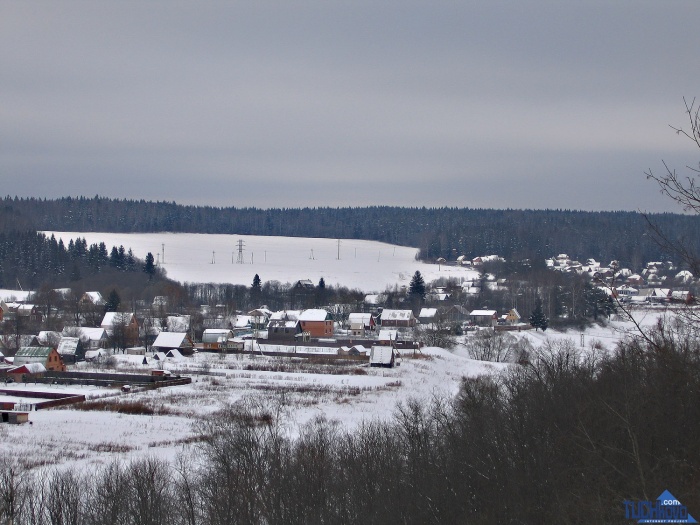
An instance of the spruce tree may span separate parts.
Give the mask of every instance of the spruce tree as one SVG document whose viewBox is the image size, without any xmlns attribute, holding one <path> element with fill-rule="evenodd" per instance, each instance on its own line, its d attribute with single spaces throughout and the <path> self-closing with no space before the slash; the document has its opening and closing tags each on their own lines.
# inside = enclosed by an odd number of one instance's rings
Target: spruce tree
<svg viewBox="0 0 700 525">
<path fill-rule="evenodd" d="M 261 280 L 258 274 L 255 274 L 250 291 L 250 301 L 251 305 L 255 308 L 261 306 L 258 304 L 262 295 L 261 284 Z"/>
<path fill-rule="evenodd" d="M 107 300 L 105 304 L 105 312 L 114 312 L 118 311 L 120 304 L 121 300 L 119 295 L 116 289 L 112 289 L 108 296 Z"/>
<path fill-rule="evenodd" d="M 156 270 L 154 262 L 154 257 L 151 252 L 148 252 L 146 256 L 145 262 L 143 270 L 145 273 L 149 275 L 149 281 L 153 276 Z"/>
<path fill-rule="evenodd" d="M 411 280 L 409 288 L 409 294 L 414 297 L 420 299 L 421 301 L 425 298 L 426 290 L 424 279 L 419 271 L 416 271 L 414 275 Z"/>
<path fill-rule="evenodd" d="M 542 302 L 540 297 L 538 296 L 535 302 L 535 307 L 531 314 L 529 318 L 529 322 L 532 327 L 536 328 L 536 330 L 541 329 L 544 331 L 548 328 L 548 320 L 544 314 L 542 306 Z"/>
</svg>

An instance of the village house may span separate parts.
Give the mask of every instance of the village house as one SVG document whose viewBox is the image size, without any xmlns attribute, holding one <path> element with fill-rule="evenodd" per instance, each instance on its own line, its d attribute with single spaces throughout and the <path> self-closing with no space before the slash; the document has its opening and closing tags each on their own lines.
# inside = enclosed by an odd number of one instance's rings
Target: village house
<svg viewBox="0 0 700 525">
<path fill-rule="evenodd" d="M 100 326 L 107 332 L 108 337 L 115 337 L 115 330 L 122 333 L 117 335 L 123 336 L 128 345 L 133 345 L 138 341 L 139 331 L 139 325 L 135 315 L 127 312 L 106 312 Z"/>
<path fill-rule="evenodd" d="M 83 344 L 79 337 L 71 337 L 65 336 L 61 338 L 57 348 L 57 352 L 62 358 L 64 363 L 73 364 L 84 359 L 85 352 Z"/>
<path fill-rule="evenodd" d="M 473 324 L 477 326 L 489 326 L 493 327 L 496 326 L 498 317 L 497 316 L 497 310 L 483 310 L 473 310 L 470 314 L 470 319 Z"/>
<path fill-rule="evenodd" d="M 380 323 L 382 327 L 415 327 L 417 323 L 417 320 L 411 310 L 401 310 L 385 309 L 381 312 L 380 319 Z"/>
<path fill-rule="evenodd" d="M 505 317 L 506 324 L 511 325 L 515 325 L 521 322 L 521 316 L 517 310 L 518 309 L 512 308 L 514 309 L 509 310 Z"/>
<path fill-rule="evenodd" d="M 334 333 L 334 324 L 332 315 L 324 309 L 309 309 L 301 312 L 298 318 L 302 332 L 307 332 L 310 337 L 319 338 L 328 337 L 332 337 Z"/>
<path fill-rule="evenodd" d="M 376 327 L 376 321 L 374 317 L 371 313 L 350 313 L 348 317 L 348 322 L 350 329 L 351 335 L 356 336 L 364 336 L 368 332 L 373 332 Z"/>
<path fill-rule="evenodd" d="M 694 302 L 694 298 L 691 292 L 687 290 L 675 290 L 671 292 L 670 300 L 673 303 L 690 304 Z"/>
<path fill-rule="evenodd" d="M 423 325 L 430 325 L 434 326 L 437 321 L 438 312 L 437 308 L 430 308 L 424 307 L 419 311 L 418 321 Z"/>
<path fill-rule="evenodd" d="M 46 370 L 55 371 L 65 371 L 66 367 L 56 349 L 51 347 L 21 347 L 15 355 L 14 365 L 19 366 L 27 364 L 36 363 L 42 364 Z"/>
<path fill-rule="evenodd" d="M 191 355 L 194 350 L 194 343 L 187 333 L 177 332 L 161 332 L 158 335 L 152 345 L 152 352 L 166 352 L 173 349 L 177 349 L 184 355 Z"/>
<path fill-rule="evenodd" d="M 85 292 L 81 297 L 80 302 L 82 305 L 103 306 L 106 304 L 100 292 L 96 291 L 91 291 L 89 292 Z"/>
<path fill-rule="evenodd" d="M 81 340 L 86 350 L 94 350 L 102 348 L 107 348 L 109 342 L 109 338 L 105 329 L 103 328 L 81 327 L 75 327 L 65 326 L 62 332 L 63 336 L 79 337 Z"/>
<path fill-rule="evenodd" d="M 289 317 L 285 316 L 280 318 L 271 318 L 267 326 L 267 339 L 270 341 L 292 341 L 299 337 L 302 333 L 301 325 L 296 316 Z"/>
</svg>

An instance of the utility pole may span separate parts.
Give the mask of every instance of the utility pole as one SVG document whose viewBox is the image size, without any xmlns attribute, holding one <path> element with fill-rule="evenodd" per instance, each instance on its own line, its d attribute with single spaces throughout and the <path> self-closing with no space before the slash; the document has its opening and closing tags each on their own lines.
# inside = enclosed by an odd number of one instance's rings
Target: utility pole
<svg viewBox="0 0 700 525">
<path fill-rule="evenodd" d="M 243 254 L 244 242 L 242 239 L 239 239 L 237 243 L 238 247 L 237 265 L 238 264 L 244 264 Z"/>
<path fill-rule="evenodd" d="M 341 241 L 339 238 L 337 241 L 337 260 L 340 260 L 340 247 Z"/>
</svg>

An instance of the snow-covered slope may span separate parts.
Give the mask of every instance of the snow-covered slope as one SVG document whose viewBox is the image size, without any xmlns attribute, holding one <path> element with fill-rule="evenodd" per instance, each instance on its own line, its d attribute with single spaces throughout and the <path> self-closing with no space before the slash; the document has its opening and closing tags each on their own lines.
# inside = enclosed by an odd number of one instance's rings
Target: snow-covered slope
<svg viewBox="0 0 700 525">
<path fill-rule="evenodd" d="M 242 235 L 166 233 L 132 234 L 81 232 L 47 232 L 47 236 L 53 234 L 67 245 L 70 239 L 85 238 L 88 244 L 103 242 L 109 247 L 123 245 L 127 250 L 131 248 L 136 256 L 143 259 L 150 251 L 172 279 L 182 282 L 208 282 L 250 285 L 256 272 L 264 281 L 294 282 L 301 279 L 310 279 L 316 284 L 322 276 L 328 285 L 338 284 L 368 292 L 384 290 L 387 286 L 408 285 L 415 271 L 420 271 L 427 283 L 440 277 L 471 278 L 477 276 L 474 270 L 458 267 L 423 263 L 416 260 L 417 249 L 372 241 L 345 239 L 340 240 L 313 238 L 250 236 Z M 239 257 L 238 242 L 243 242 L 242 263 L 238 262 Z"/>
</svg>

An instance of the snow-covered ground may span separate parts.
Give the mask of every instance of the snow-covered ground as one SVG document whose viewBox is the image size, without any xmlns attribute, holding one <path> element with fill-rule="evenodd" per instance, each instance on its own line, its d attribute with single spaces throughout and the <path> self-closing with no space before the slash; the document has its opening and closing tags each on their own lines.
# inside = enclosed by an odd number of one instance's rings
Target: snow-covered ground
<svg viewBox="0 0 700 525">
<path fill-rule="evenodd" d="M 234 355 L 222 356 L 206 353 L 167 361 L 164 367 L 177 373 L 190 374 L 194 381 L 189 385 L 123 393 L 111 388 L 96 392 L 93 387 L 72 386 L 71 392 L 82 393 L 102 401 L 141 402 L 155 409 L 158 415 L 129 415 L 106 411 L 81 411 L 70 407 L 30 412 L 31 425 L 0 425 L 0 437 L 7 453 L 17 454 L 29 464 L 40 464 L 45 456 L 43 450 L 60 450 L 56 460 L 65 464 L 91 466 L 107 463 L 116 457 L 131 458 L 150 456 L 172 459 L 192 447 L 198 422 L 220 409 L 245 397 L 258 399 L 268 406 L 271 413 L 279 415 L 289 436 L 294 437 L 302 426 L 316 416 L 325 416 L 351 430 L 366 421 L 389 419 L 395 411 L 397 404 L 412 398 L 429 400 L 436 396 L 451 398 L 458 390 L 462 378 L 498 373 L 515 365 L 470 360 L 464 345 L 452 351 L 428 347 L 419 358 L 404 358 L 402 366 L 392 369 L 370 368 L 366 365 L 353 365 L 342 373 L 321 373 L 323 369 L 295 359 Z M 536 349 L 548 343 L 568 340 L 584 353 L 614 351 L 616 343 L 634 329 L 632 323 L 614 320 L 606 327 L 595 326 L 580 332 L 533 331 L 511 332 L 514 337 L 527 338 Z M 141 356 L 119 356 L 116 360 L 125 372 L 148 371 L 153 365 L 143 365 Z M 637 312 L 638 320 L 647 326 L 655 322 L 659 314 L 655 312 Z"/>
<path fill-rule="evenodd" d="M 347 239 L 336 240 L 332 239 L 236 235 L 167 233 L 130 234 L 82 232 L 46 232 L 47 236 L 53 234 L 67 245 L 70 239 L 85 238 L 88 244 L 105 242 L 109 251 L 112 246 L 131 248 L 136 256 L 143 259 L 150 251 L 171 278 L 181 282 L 204 282 L 240 284 L 250 286 L 256 273 L 264 281 L 295 282 L 302 279 L 310 279 L 316 284 L 322 276 L 328 285 L 338 284 L 352 288 L 358 288 L 368 293 L 383 291 L 387 286 L 408 285 L 415 271 L 420 271 L 427 283 L 440 277 L 475 278 L 478 272 L 467 268 L 423 263 L 416 260 L 417 248 L 397 246 L 374 241 Z M 238 241 L 243 241 L 242 264 L 238 263 Z"/>
<path fill-rule="evenodd" d="M 428 348 L 420 358 L 404 360 L 402 366 L 392 369 L 376 369 L 363 365 L 351 366 L 345 374 L 313 373 L 302 368 L 289 371 L 250 370 L 249 367 L 263 368 L 282 363 L 294 366 L 294 361 L 254 356 L 201 354 L 167 362 L 165 367 L 186 373 L 206 371 L 207 375 L 192 373 L 192 384 L 124 394 L 113 389 L 105 389 L 102 396 L 96 395 L 94 387 L 72 387 L 71 392 L 122 402 L 143 402 L 156 409 L 159 415 L 129 415 L 103 411 L 83 411 L 68 407 L 30 412 L 31 425 L 0 425 L 0 437 L 7 453 L 16 454 L 31 465 L 40 464 L 47 448 L 61 451 L 56 461 L 91 465 L 104 464 L 116 456 L 129 458 L 155 456 L 171 459 L 190 446 L 198 421 L 218 410 L 247 396 L 263 399 L 272 412 L 281 414 L 289 436 L 295 436 L 302 425 L 320 414 L 352 428 L 365 421 L 384 420 L 392 416 L 397 404 L 411 397 L 427 400 L 435 396 L 453 396 L 457 391 L 462 377 L 494 373 L 510 365 L 475 361 L 438 348 Z M 151 367 L 141 364 L 142 356 L 119 356 L 118 361 L 132 371 L 141 367 L 146 371 Z"/>
<path fill-rule="evenodd" d="M 192 445 L 198 422 L 230 403 L 249 396 L 262 400 L 280 415 L 290 436 L 296 435 L 302 425 L 320 414 L 351 429 L 365 421 L 388 419 L 395 412 L 397 404 L 412 398 L 427 400 L 437 396 L 454 396 L 463 377 L 498 373 L 512 366 L 471 360 L 464 344 L 451 351 L 435 348 L 424 349 L 421 359 L 404 359 L 400 368 L 376 369 L 356 365 L 343 374 L 323 374 L 316 370 L 293 366 L 294 360 L 230 355 L 223 358 L 206 353 L 166 363 L 166 368 L 194 377 L 190 385 L 127 393 L 105 389 L 96 393 L 92 387 L 70 387 L 74 392 L 121 402 L 142 402 L 155 409 L 158 415 L 129 415 L 108 411 L 82 411 L 67 407 L 30 413 L 31 425 L 0 425 L 0 437 L 6 453 L 18 456 L 32 466 L 46 461 L 46 450 L 58 451 L 50 461 L 90 466 L 111 461 L 115 457 L 131 458 L 153 456 L 170 459 Z M 417 269 L 428 283 L 440 277 L 475 278 L 475 270 L 421 263 L 415 260 L 416 249 L 368 241 L 340 240 L 340 259 L 337 240 L 227 235 L 55 233 L 65 241 L 83 236 L 89 244 L 100 242 L 132 249 L 139 258 L 151 251 L 162 263 L 171 278 L 185 282 L 221 282 L 250 285 L 256 272 L 265 281 L 293 282 L 302 278 L 317 282 L 322 276 L 328 284 L 339 284 L 367 292 L 384 290 L 388 286 L 407 285 Z M 551 342 L 568 340 L 583 352 L 609 352 L 635 325 L 615 319 L 605 327 L 595 326 L 580 332 L 531 331 L 511 332 L 514 337 L 527 339 L 537 349 Z M 139 356 L 118 356 L 119 365 L 131 371 L 150 369 Z M 647 327 L 657 321 L 658 311 L 636 312 L 639 323 Z M 243 264 L 236 264 L 238 239 L 244 241 Z M 0 297 L 23 298 L 14 290 L 0 290 Z M 279 370 L 281 364 L 292 369 Z"/>
</svg>

